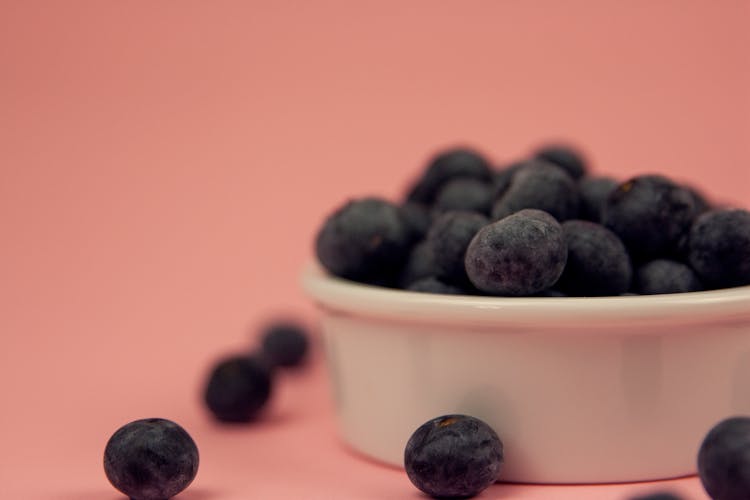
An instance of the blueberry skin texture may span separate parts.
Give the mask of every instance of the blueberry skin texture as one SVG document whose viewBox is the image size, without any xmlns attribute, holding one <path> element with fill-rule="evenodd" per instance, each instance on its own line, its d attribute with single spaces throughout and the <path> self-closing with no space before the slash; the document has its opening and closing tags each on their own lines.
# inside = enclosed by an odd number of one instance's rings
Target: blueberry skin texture
<svg viewBox="0 0 750 500">
<path fill-rule="evenodd" d="M 569 220 L 562 224 L 563 233 L 567 244 L 568 254 L 564 270 L 555 287 L 570 296 L 611 296 L 621 294 L 629 290 L 633 272 L 630 258 L 624 245 L 616 235 L 601 225 L 593 222 L 581 220 Z"/>
<path fill-rule="evenodd" d="M 688 246 L 688 260 L 690 264 L 707 286 L 713 288 L 726 288 L 750 284 L 750 211 L 741 209 L 729 209 L 708 211 L 698 217 L 690 230 Z"/>
<path fill-rule="evenodd" d="M 747 500 L 750 496 L 750 417 L 739 416 L 725 419 L 717 424 L 708 432 L 699 449 L 697 460 L 698 474 L 705 490 L 713 500 Z"/>
<path fill-rule="evenodd" d="M 428 277 L 416 281 L 409 285 L 406 289 L 412 291 L 427 293 L 458 295 L 465 293 L 463 289 L 443 282 L 434 277 Z"/>
<path fill-rule="evenodd" d="M 407 475 L 413 484 L 423 492 L 437 498 L 466 498 L 476 495 L 491 485 L 498 479 L 503 459 L 503 444 L 495 432 L 484 422 L 474 417 L 463 415 L 445 415 L 431 420 L 423 424 L 412 434 L 405 447 L 404 462 Z"/>
<path fill-rule="evenodd" d="M 379 283 L 386 282 L 399 271 L 406 257 L 413 236 L 402 215 L 399 207 L 385 200 L 377 198 L 363 198 L 347 202 L 326 219 L 316 238 L 315 248 L 318 259 L 323 266 L 334 275 L 357 281 Z"/>
<path fill-rule="evenodd" d="M 461 285 L 468 282 L 464 261 L 466 250 L 470 242 L 480 229 L 490 222 L 488 218 L 476 212 L 456 211 L 448 211 L 436 218 L 427 235 L 426 241 L 432 247 L 434 263 L 438 272 L 437 277 L 449 283 Z"/>
<path fill-rule="evenodd" d="M 639 294 L 644 295 L 692 292 L 704 290 L 704 287 L 696 273 L 688 266 L 681 262 L 669 259 L 655 259 L 639 266 L 636 271 L 634 282 L 634 291 Z"/>
<path fill-rule="evenodd" d="M 574 147 L 565 145 L 548 145 L 538 149 L 535 153 L 535 157 L 557 165 L 561 167 L 574 179 L 578 179 L 584 176 L 588 170 L 588 166 L 583 154 Z"/>
<path fill-rule="evenodd" d="M 220 421 L 241 423 L 253 420 L 265 406 L 270 397 L 272 390 L 272 379 L 269 367 L 263 360 L 252 357 L 238 355 L 225 358 L 216 363 L 210 373 L 204 392 L 204 402 L 215 418 Z"/>
<path fill-rule="evenodd" d="M 457 178 L 444 184 L 437 194 L 433 206 L 438 211 L 458 210 L 479 212 L 488 216 L 494 199 L 493 187 L 491 183 L 471 178 Z"/>
<path fill-rule="evenodd" d="M 104 467 L 107 478 L 116 489 L 134 500 L 161 500 L 173 497 L 188 487 L 198 473 L 199 455 L 197 447 L 190 435 L 179 425 L 169 420 L 158 418 L 150 418 L 131 422 L 123 426 L 112 435 L 106 445 L 104 455 Z"/>
<path fill-rule="evenodd" d="M 484 292 L 496 295 L 515 296 L 530 296 L 550 288 L 559 278 L 563 272 L 568 254 L 567 246 L 561 225 L 549 214 L 540 210 L 525 209 L 482 228 L 471 241 L 466 251 L 465 264 L 468 277 L 475 287 Z"/>
<path fill-rule="evenodd" d="M 529 162 L 514 173 L 508 186 L 495 202 L 492 208 L 492 218 L 497 221 L 522 209 L 530 208 L 544 210 L 560 221 L 577 217 L 579 205 L 579 194 L 576 182 L 559 166 L 539 160 Z"/>
<path fill-rule="evenodd" d="M 660 175 L 641 175 L 622 183 L 609 195 L 602 212 L 602 223 L 621 238 L 633 258 L 639 260 L 649 260 L 654 258 L 671 256 L 677 253 L 681 236 L 689 229 L 697 213 L 694 196 L 686 189 Z"/>
<path fill-rule="evenodd" d="M 293 322 L 276 322 L 265 327 L 261 335 L 261 347 L 263 355 L 269 360 L 272 366 L 289 367 L 299 366 L 305 361 L 309 346 L 308 333 L 306 329 L 302 326 Z"/>
<path fill-rule="evenodd" d="M 610 193 L 618 186 L 618 182 L 614 179 L 607 177 L 592 177 L 586 176 L 578 180 L 578 185 L 580 196 L 579 218 L 596 222 L 601 222 L 603 208 Z"/>
<path fill-rule="evenodd" d="M 407 201 L 416 202 L 430 205 L 443 184 L 452 179 L 466 177 L 487 181 L 491 181 L 491 168 L 487 159 L 479 152 L 471 148 L 451 148 L 440 152 L 431 159 L 423 174 L 410 189 L 407 195 Z"/>
</svg>

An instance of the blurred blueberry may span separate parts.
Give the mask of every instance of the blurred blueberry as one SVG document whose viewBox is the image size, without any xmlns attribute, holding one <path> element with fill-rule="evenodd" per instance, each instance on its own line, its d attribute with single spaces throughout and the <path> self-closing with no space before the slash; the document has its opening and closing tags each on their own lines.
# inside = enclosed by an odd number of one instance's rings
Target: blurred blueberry
<svg viewBox="0 0 750 500">
<path fill-rule="evenodd" d="M 508 186 L 497 199 L 492 208 L 492 218 L 496 221 L 523 209 L 530 208 L 544 210 L 560 221 L 577 217 L 579 202 L 579 194 L 576 182 L 559 166 L 539 160 L 534 160 L 517 169 L 511 178 Z"/>
<path fill-rule="evenodd" d="M 738 416 L 725 419 L 714 426 L 706 435 L 700 447 L 697 460 L 699 477 L 708 495 L 714 500 L 750 500 L 750 417 Z"/>
</svg>

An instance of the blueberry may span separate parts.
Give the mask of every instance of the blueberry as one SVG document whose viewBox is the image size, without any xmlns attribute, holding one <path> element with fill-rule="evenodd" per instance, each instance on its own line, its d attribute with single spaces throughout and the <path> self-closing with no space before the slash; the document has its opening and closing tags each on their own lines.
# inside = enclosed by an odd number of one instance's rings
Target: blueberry
<svg viewBox="0 0 750 500">
<path fill-rule="evenodd" d="M 258 358 L 238 355 L 225 358 L 215 364 L 210 374 L 204 393 L 204 400 L 209 410 L 218 420 L 226 422 L 248 422 L 255 418 L 266 404 L 271 394 L 272 386 L 271 374 L 266 364 Z"/>
<path fill-rule="evenodd" d="M 574 179 L 578 179 L 584 176 L 588 168 L 582 152 L 571 146 L 565 145 L 559 145 L 553 144 L 542 147 L 535 152 L 535 157 L 557 165 L 561 167 Z"/>
<path fill-rule="evenodd" d="M 409 250 L 411 235 L 398 207 L 390 202 L 376 198 L 364 198 L 348 202 L 328 217 L 316 237 L 316 254 L 322 265 L 334 275 L 358 281 L 369 282 L 381 282 L 386 281 L 400 270 Z"/>
<path fill-rule="evenodd" d="M 401 273 L 399 283 L 402 288 L 407 288 L 413 283 L 424 278 L 433 277 L 439 274 L 434 258 L 432 246 L 428 240 L 423 240 L 413 246 Z"/>
<path fill-rule="evenodd" d="M 411 187 L 407 196 L 407 200 L 431 205 L 439 190 L 448 180 L 460 177 L 469 177 L 487 181 L 491 180 L 491 169 L 488 161 L 481 153 L 470 148 L 455 148 L 440 152 L 431 159 L 421 178 Z"/>
<path fill-rule="evenodd" d="M 406 289 L 410 291 L 415 291 L 420 292 L 442 294 L 460 295 L 465 293 L 463 289 L 443 282 L 433 277 L 428 277 L 416 281 L 410 284 Z"/>
<path fill-rule="evenodd" d="M 402 218 L 406 226 L 410 242 L 416 242 L 423 239 L 428 231 L 433 219 L 431 211 L 429 206 L 413 202 L 406 202 L 399 206 Z"/>
<path fill-rule="evenodd" d="M 696 219 L 689 233 L 688 252 L 689 263 L 708 287 L 715 288 L 750 285 L 750 211 L 739 209 L 725 209 L 705 212 Z"/>
<path fill-rule="evenodd" d="M 667 492 L 657 492 L 655 493 L 648 494 L 644 496 L 633 497 L 629 500 L 682 500 L 681 498 L 671 493 Z"/>
<path fill-rule="evenodd" d="M 488 215 L 492 206 L 494 196 L 493 187 L 491 183 L 472 178 L 458 178 L 449 181 L 444 184 L 437 194 L 433 206 L 440 211 L 456 210 L 473 211 Z"/>
<path fill-rule="evenodd" d="M 618 186 L 618 182 L 614 179 L 607 177 L 592 177 L 586 176 L 578 180 L 578 185 L 580 196 L 579 218 L 596 222 L 601 222 L 601 216 L 604 205 L 610 193 Z"/>
<path fill-rule="evenodd" d="M 189 434 L 180 426 L 174 422 L 160 418 L 150 418 L 131 422 L 119 428 L 110 438 L 106 445 L 104 455 L 104 470 L 109 481 L 118 490 L 134 500 L 161 500 L 173 497 L 188 487 L 197 474 L 199 462 L 199 454 L 195 443 Z"/>
<path fill-rule="evenodd" d="M 509 186 L 512 178 L 515 173 L 530 162 L 527 160 L 520 160 L 509 164 L 498 170 L 493 172 L 492 182 L 493 188 L 493 199 L 499 198 Z"/>
<path fill-rule="evenodd" d="M 697 461 L 699 477 L 708 495 L 714 500 L 746 500 L 750 498 L 750 417 L 738 416 L 725 419 L 714 426 L 706 435 L 699 449 Z"/>
<path fill-rule="evenodd" d="M 551 287 L 558 279 L 562 273 L 566 262 L 568 252 L 561 225 L 549 214 L 540 210 L 525 209 L 482 228 L 471 241 L 466 252 L 465 263 L 467 274 L 472 283 L 480 290 L 497 295 L 520 296 L 532 295 Z"/>
<path fill-rule="evenodd" d="M 511 180 L 518 170 L 522 168 L 529 163 L 529 160 L 519 160 L 504 166 L 504 167 L 499 170 L 495 171 L 492 176 L 493 196 L 496 199 L 500 197 L 510 185 Z"/>
<path fill-rule="evenodd" d="M 503 445 L 495 431 L 482 421 L 474 417 L 463 415 L 445 415 L 431 420 L 420 426 L 409 439 L 405 447 L 404 460 L 406 472 L 412 483 L 423 492 L 434 497 L 445 498 L 464 498 L 476 495 L 494 483 L 498 478 L 503 460 Z"/>
<path fill-rule="evenodd" d="M 560 221 L 577 217 L 579 202 L 578 188 L 575 181 L 559 166 L 539 160 L 534 160 L 517 169 L 513 175 L 508 186 L 495 202 L 492 208 L 492 218 L 498 220 L 526 208 L 532 208 L 546 211 Z"/>
<path fill-rule="evenodd" d="M 676 254 L 680 238 L 689 228 L 697 213 L 694 197 L 688 190 L 660 175 L 641 175 L 633 178 L 621 184 L 610 193 L 602 212 L 602 223 L 620 237 L 633 257 L 639 260 L 646 260 L 659 257 L 668 257 Z"/>
<path fill-rule="evenodd" d="M 633 286 L 636 293 L 644 295 L 691 292 L 705 289 L 696 273 L 688 266 L 681 262 L 669 259 L 655 259 L 637 267 Z"/>
<path fill-rule="evenodd" d="M 301 325 L 294 322 L 285 321 L 271 323 L 264 329 L 261 335 L 261 347 L 263 355 L 268 359 L 273 366 L 292 367 L 301 365 L 304 361 L 308 351 L 309 343 L 307 330 Z"/>
<path fill-rule="evenodd" d="M 464 259 L 467 247 L 474 236 L 482 227 L 489 223 L 489 219 L 479 213 L 462 211 L 448 211 L 436 218 L 428 232 L 426 240 L 432 248 L 434 263 L 438 272 L 437 277 L 453 284 L 464 284 L 468 281 L 464 264 Z"/>
<path fill-rule="evenodd" d="M 568 251 L 567 261 L 561 277 L 555 286 L 567 294 L 577 296 L 597 296 L 618 295 L 625 292 L 630 288 L 632 269 L 630 258 L 624 245 L 614 233 L 597 223 L 583 220 L 570 220 L 561 224 Z"/>
</svg>

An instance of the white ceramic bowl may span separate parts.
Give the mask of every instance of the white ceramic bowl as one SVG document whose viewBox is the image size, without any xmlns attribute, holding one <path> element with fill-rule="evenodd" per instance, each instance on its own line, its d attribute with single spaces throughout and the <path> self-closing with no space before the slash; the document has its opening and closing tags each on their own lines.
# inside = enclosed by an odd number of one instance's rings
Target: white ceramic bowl
<svg viewBox="0 0 750 500">
<path fill-rule="evenodd" d="M 314 264 L 303 271 L 303 286 L 322 311 L 322 325 L 342 436 L 352 447 L 375 459 L 403 467 L 403 451 L 410 434 L 427 419 L 450 413 L 465 413 L 483 419 L 495 429 L 505 444 L 505 461 L 501 480 L 537 483 L 593 483 L 655 480 L 694 474 L 698 447 L 709 428 L 727 415 L 750 414 L 750 287 L 680 294 L 591 298 L 513 298 L 437 295 L 373 287 L 331 277 Z"/>
</svg>

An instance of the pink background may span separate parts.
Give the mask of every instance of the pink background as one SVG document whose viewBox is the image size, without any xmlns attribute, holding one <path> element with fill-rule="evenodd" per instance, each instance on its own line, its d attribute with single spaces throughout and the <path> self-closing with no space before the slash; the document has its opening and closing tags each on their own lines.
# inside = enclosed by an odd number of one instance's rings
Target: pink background
<svg viewBox="0 0 750 500">
<path fill-rule="evenodd" d="M 105 442 L 118 426 L 137 418 L 159 416 L 176 420 L 189 430 L 201 449 L 202 464 L 195 482 L 181 498 L 196 500 L 263 498 L 347 499 L 422 498 L 400 471 L 360 459 L 338 443 L 320 351 L 307 371 L 281 378 L 268 417 L 256 426 L 223 428 L 211 422 L 198 397 L 210 362 L 220 354 L 251 346 L 259 324 L 278 313 L 293 312 L 314 325 L 314 310 L 297 285 L 300 269 L 311 256 L 312 238 L 324 216 L 348 197 L 366 194 L 397 196 L 436 148 L 457 143 L 475 144 L 498 162 L 514 159 L 545 139 L 572 139 L 587 150 L 597 171 L 621 177 L 656 170 L 699 185 L 718 199 L 746 204 L 750 190 L 750 67 L 748 61 L 750 4 L 743 1 L 660 1 L 298 2 L 160 1 L 137 2 L 5 1 L 0 1 L 0 348 L 0 498 L 122 499 L 108 484 L 100 464 Z M 623 499 L 632 493 L 667 487 L 692 499 L 706 498 L 696 478 L 655 485 L 546 487 L 496 485 L 480 497 L 502 499 Z"/>
</svg>

